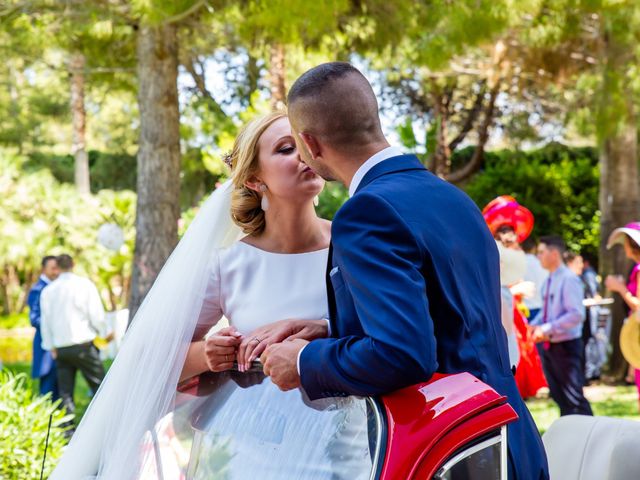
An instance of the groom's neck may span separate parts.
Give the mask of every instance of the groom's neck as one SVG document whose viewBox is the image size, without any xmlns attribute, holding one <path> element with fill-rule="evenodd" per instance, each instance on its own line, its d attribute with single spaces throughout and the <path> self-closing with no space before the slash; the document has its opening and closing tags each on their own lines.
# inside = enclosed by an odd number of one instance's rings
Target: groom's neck
<svg viewBox="0 0 640 480">
<path fill-rule="evenodd" d="M 386 140 L 370 144 L 351 151 L 345 152 L 336 160 L 336 164 L 333 169 L 336 177 L 342 183 L 343 183 L 348 189 L 355 174 L 358 170 L 366 161 L 379 152 L 391 145 Z"/>
</svg>

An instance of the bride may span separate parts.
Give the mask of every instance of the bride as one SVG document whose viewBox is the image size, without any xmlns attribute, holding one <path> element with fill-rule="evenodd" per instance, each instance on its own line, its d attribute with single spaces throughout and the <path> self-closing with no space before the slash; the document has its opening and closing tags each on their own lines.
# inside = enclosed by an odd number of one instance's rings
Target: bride
<svg viewBox="0 0 640 480">
<path fill-rule="evenodd" d="M 331 224 L 315 215 L 314 202 L 325 182 L 300 160 L 286 114 L 276 112 L 257 118 L 241 129 L 229 158 L 233 178 L 211 195 L 170 257 L 133 320 L 120 351 L 50 479 L 224 478 L 237 479 L 260 474 L 262 478 L 368 478 L 371 468 L 364 401 L 354 398 L 310 402 L 301 390 L 283 393 L 250 366 L 267 346 L 290 337 L 312 339 L 328 336 L 325 274 Z M 214 375 L 214 393 L 199 398 L 176 392 L 177 383 Z M 167 451 L 157 444 L 164 435 L 176 454 L 170 469 L 163 457 Z M 221 318 L 226 317 L 231 325 L 211 333 Z M 224 466 L 215 467 L 221 453 L 225 454 Z M 315 448 L 300 448 L 305 440 Z"/>
</svg>

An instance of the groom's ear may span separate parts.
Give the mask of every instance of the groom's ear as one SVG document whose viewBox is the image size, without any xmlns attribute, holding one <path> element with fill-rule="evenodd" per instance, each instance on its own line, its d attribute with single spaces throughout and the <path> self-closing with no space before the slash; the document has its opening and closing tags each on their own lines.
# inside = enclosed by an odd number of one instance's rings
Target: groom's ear
<svg viewBox="0 0 640 480">
<path fill-rule="evenodd" d="M 321 153 L 321 148 L 319 143 L 316 138 L 312 135 L 307 133 L 299 133 L 298 135 L 304 144 L 308 153 L 312 160 L 322 156 Z"/>
</svg>

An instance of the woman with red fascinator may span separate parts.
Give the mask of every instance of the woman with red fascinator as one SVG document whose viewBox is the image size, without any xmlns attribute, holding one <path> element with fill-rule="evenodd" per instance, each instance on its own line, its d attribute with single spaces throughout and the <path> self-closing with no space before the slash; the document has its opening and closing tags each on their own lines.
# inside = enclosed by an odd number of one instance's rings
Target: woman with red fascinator
<svg viewBox="0 0 640 480">
<path fill-rule="evenodd" d="M 531 212 L 510 196 L 502 195 L 490 202 L 483 210 L 483 215 L 489 228 L 496 239 L 500 253 L 503 313 L 502 319 L 508 338 L 512 363 L 517 366 L 515 376 L 518 388 L 523 398 L 534 396 L 540 388 L 547 387 L 539 356 L 534 343 L 530 335 L 526 318 L 526 308 L 522 300 L 524 296 L 532 295 L 536 285 L 523 281 L 526 270 L 526 256 L 520 245 L 531 233 L 534 223 L 534 218 Z"/>
</svg>

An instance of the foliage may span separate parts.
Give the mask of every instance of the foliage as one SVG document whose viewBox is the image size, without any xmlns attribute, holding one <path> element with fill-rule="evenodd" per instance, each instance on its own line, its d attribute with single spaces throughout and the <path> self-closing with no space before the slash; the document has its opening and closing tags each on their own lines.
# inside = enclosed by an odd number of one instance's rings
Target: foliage
<svg viewBox="0 0 640 480">
<path fill-rule="evenodd" d="M 547 234 L 557 234 L 563 236 L 571 249 L 587 254 L 594 258 L 598 257 L 599 233 L 598 188 L 599 182 L 598 159 L 596 151 L 591 148 L 571 148 L 558 144 L 551 144 L 543 148 L 526 152 L 506 150 L 488 153 L 485 169 L 465 185 L 464 189 L 481 208 L 498 195 L 506 194 L 514 196 L 519 202 L 531 210 L 535 217 L 534 238 Z"/>
<path fill-rule="evenodd" d="M 91 191 L 95 193 L 102 189 L 121 190 L 135 190 L 136 184 L 136 156 L 125 153 L 106 153 L 93 150 L 88 152 L 89 160 L 91 187 Z M 74 157 L 70 155 L 63 155 L 49 154 L 38 151 L 30 154 L 24 165 L 25 171 L 35 171 L 43 169 L 49 170 L 58 181 L 70 184 L 74 184 Z"/>
<path fill-rule="evenodd" d="M 51 401 L 49 396 L 35 397 L 28 384 L 27 376 L 23 373 L 16 375 L 3 369 L 0 373 L 0 478 L 8 480 L 31 480 L 40 476 L 49 422 L 51 416 L 51 429 L 49 434 L 46 463 L 43 470 L 45 478 L 51 473 L 56 462 L 61 457 L 65 441 L 63 423 L 71 419 Z"/>
<path fill-rule="evenodd" d="M 31 335 L 7 336 L 3 333 L 0 337 L 0 362 L 6 363 L 25 362 L 32 362 L 32 345 L 33 343 Z M 17 331 L 15 330 L 10 330 L 9 334 Z"/>
<path fill-rule="evenodd" d="M 15 313 L 13 314 L 0 316 L 0 329 L 9 329 L 16 328 L 29 327 L 30 325 L 29 317 L 26 311 L 21 313 Z"/>
<path fill-rule="evenodd" d="M 316 210 L 319 216 L 326 219 L 332 220 L 337 211 L 348 198 L 348 193 L 345 187 L 336 182 L 327 183 L 319 198 L 319 204 Z"/>
<path fill-rule="evenodd" d="M 58 183 L 48 170 L 25 171 L 23 158 L 0 152 L 0 194 L 3 199 L 0 209 L 2 220 L 0 242 L 0 300 L 5 314 L 22 310 L 29 287 L 34 283 L 39 273 L 41 257 L 47 254 L 69 253 L 76 258 L 77 272 L 99 281 L 98 285 L 110 309 L 123 307 L 126 301 L 134 238 L 135 194 L 129 191 L 114 192 L 102 191 L 94 196 L 82 196 L 70 185 Z M 126 242 L 118 252 L 111 252 L 96 243 L 97 228 L 106 222 L 116 223 L 124 229 Z"/>
</svg>

